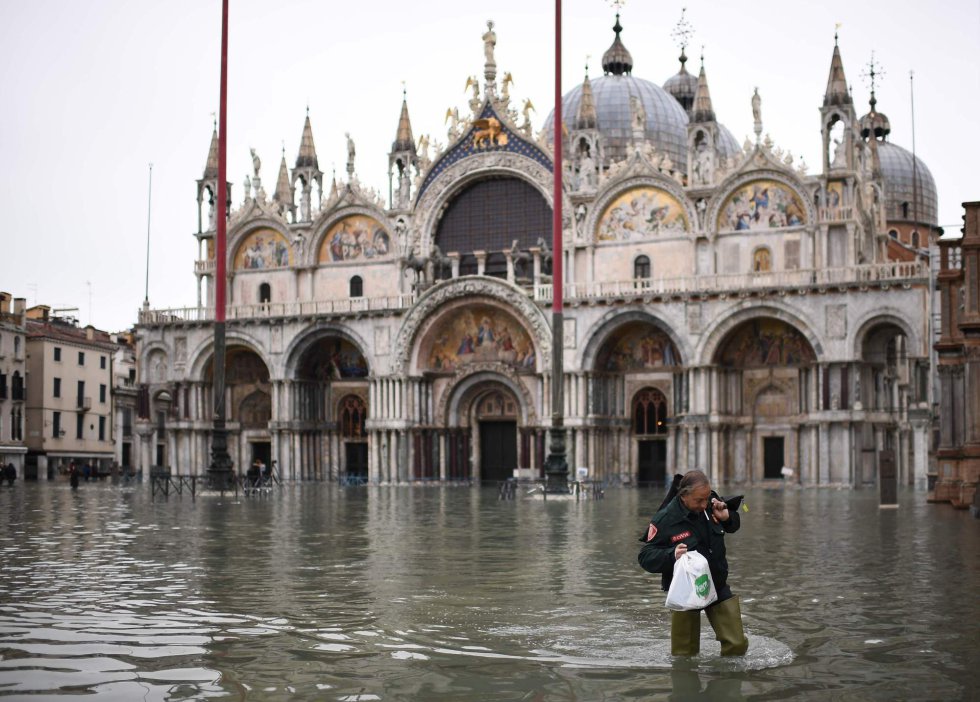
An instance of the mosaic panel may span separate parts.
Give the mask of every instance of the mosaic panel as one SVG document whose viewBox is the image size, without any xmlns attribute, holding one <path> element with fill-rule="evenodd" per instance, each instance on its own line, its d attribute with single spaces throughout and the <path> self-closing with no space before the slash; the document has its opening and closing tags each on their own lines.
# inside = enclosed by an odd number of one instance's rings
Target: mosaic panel
<svg viewBox="0 0 980 702">
<path fill-rule="evenodd" d="M 689 223 L 684 209 L 679 201 L 667 192 L 651 187 L 638 187 L 625 192 L 608 204 L 599 220 L 596 237 L 601 241 L 625 241 L 641 239 L 663 232 L 681 232 L 689 230 Z"/>
<path fill-rule="evenodd" d="M 772 180 L 757 180 L 744 185 L 730 195 L 721 209 L 718 222 L 718 231 L 762 230 L 806 224 L 805 206 L 799 196 L 787 186 Z"/>
<path fill-rule="evenodd" d="M 278 231 L 271 229 L 260 229 L 250 233 L 239 246 L 234 259 L 234 270 L 256 270 L 289 267 L 292 263 L 292 254 L 286 238 Z M 209 257 L 212 251 L 209 247 Z"/>
<path fill-rule="evenodd" d="M 319 263 L 377 259 L 389 257 L 392 253 L 390 236 L 376 219 L 363 215 L 351 215 L 335 223 L 328 231 L 321 245 L 318 257 Z"/>
<path fill-rule="evenodd" d="M 453 372 L 463 365 L 474 362 L 502 362 L 523 368 L 534 369 L 536 361 L 535 349 L 529 334 L 511 315 L 491 306 L 476 304 L 455 310 L 439 321 L 431 333 L 427 336 L 428 342 L 421 357 L 425 359 L 426 368 L 438 371 Z"/>
</svg>

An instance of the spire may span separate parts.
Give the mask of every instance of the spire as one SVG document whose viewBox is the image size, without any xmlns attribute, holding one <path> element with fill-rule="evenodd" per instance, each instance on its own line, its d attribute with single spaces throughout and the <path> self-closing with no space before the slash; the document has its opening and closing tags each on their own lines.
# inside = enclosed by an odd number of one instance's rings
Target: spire
<svg viewBox="0 0 980 702">
<path fill-rule="evenodd" d="M 715 121 L 715 114 L 714 114 L 705 71 L 703 53 L 701 59 L 701 66 L 693 106 L 692 121 L 697 122 L 710 122 Z"/>
<path fill-rule="evenodd" d="M 285 156 L 285 149 L 283 145 L 282 155 L 277 182 L 273 198 L 277 202 L 283 205 L 291 206 L 293 198 L 290 183 L 288 169 Z"/>
<path fill-rule="evenodd" d="M 206 164 L 204 171 L 203 179 L 208 179 L 217 178 L 218 174 L 218 137 L 217 128 L 215 123 Z"/>
<path fill-rule="evenodd" d="M 838 37 L 835 31 L 835 42 L 832 59 L 824 101 L 824 106 L 852 104 L 852 99 L 848 89 L 841 58 L 839 48 L 837 41 Z"/>
<path fill-rule="evenodd" d="M 581 96 L 574 124 L 575 129 L 593 129 L 597 128 L 597 115 L 593 93 L 588 74 L 588 65 L 586 65 L 585 74 L 585 78 L 582 85 Z"/>
<path fill-rule="evenodd" d="M 884 75 L 884 71 L 879 63 L 875 60 L 873 50 L 871 59 L 865 71 L 862 75 L 870 85 L 869 113 L 863 116 L 860 121 L 860 134 L 866 140 L 873 135 L 872 141 L 877 140 L 884 140 L 890 132 L 890 123 L 886 115 L 877 111 L 876 106 L 877 102 L 875 92 L 877 81 Z"/>
<path fill-rule="evenodd" d="M 613 28 L 615 34 L 615 38 L 612 44 L 603 56 L 602 63 L 604 73 L 616 75 L 631 74 L 633 66 L 633 61 L 630 53 L 623 44 L 620 38 L 620 34 L 623 28 L 620 24 L 619 15 L 617 12 L 616 17 L 616 22 Z"/>
<path fill-rule="evenodd" d="M 309 116 L 309 109 L 307 106 L 307 112 L 304 124 L 300 147 L 295 166 L 295 168 L 305 168 L 310 167 L 318 171 L 318 164 L 312 132 L 311 122 Z"/>
<path fill-rule="evenodd" d="M 407 97 L 403 88 L 403 100 L 395 140 L 392 145 L 392 152 L 407 151 L 415 152 L 415 145 L 409 115 L 407 104 Z"/>
</svg>

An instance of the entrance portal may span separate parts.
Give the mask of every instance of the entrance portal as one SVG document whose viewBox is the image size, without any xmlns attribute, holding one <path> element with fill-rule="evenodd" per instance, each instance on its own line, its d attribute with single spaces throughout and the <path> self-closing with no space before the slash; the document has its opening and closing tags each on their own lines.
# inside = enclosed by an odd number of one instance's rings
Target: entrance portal
<svg viewBox="0 0 980 702">
<path fill-rule="evenodd" d="M 271 443 L 268 441 L 250 441 L 251 453 L 251 460 L 249 465 L 254 465 L 255 461 L 258 460 L 266 466 L 271 466 Z"/>
<path fill-rule="evenodd" d="M 517 460 L 517 421 L 481 421 L 479 425 L 480 435 L 480 453 L 481 481 L 500 481 L 509 479 L 514 476 L 513 470 L 518 467 Z"/>
<path fill-rule="evenodd" d="M 784 437 L 763 437 L 764 466 L 764 479 L 783 479 L 782 468 L 785 464 L 784 459 Z"/>
<path fill-rule="evenodd" d="M 366 482 L 368 478 L 368 444 L 364 442 L 345 442 L 346 475 L 348 480 L 353 479 Z"/>
<path fill-rule="evenodd" d="M 666 440 L 638 440 L 638 482 L 640 486 L 663 486 L 667 483 L 666 468 Z"/>
</svg>

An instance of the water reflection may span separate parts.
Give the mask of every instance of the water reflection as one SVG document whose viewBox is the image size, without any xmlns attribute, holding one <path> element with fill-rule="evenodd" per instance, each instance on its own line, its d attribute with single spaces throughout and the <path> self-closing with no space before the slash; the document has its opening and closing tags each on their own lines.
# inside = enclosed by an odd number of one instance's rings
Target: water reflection
<svg viewBox="0 0 980 702">
<path fill-rule="evenodd" d="M 75 494 L 59 483 L 0 489 L 0 512 L 9 528 L 0 535 L 0 694 L 39 699 L 97 693 L 100 699 L 427 699 L 617 699 L 732 700 L 764 695 L 802 699 L 857 696 L 866 699 L 965 697 L 976 679 L 978 601 L 968 590 L 980 574 L 980 531 L 968 515 L 925 503 L 922 494 L 905 493 L 899 511 L 880 512 L 872 492 L 749 490 L 742 530 L 727 541 L 751 649 L 745 659 L 721 659 L 709 627 L 704 627 L 701 657 L 679 662 L 669 656 L 669 621 L 657 578 L 636 567 L 637 534 L 661 496 L 654 491 L 612 490 L 602 502 L 499 502 L 495 491 L 445 488 L 343 489 L 327 486 L 291 487 L 272 497 L 150 500 L 148 488 L 86 484 Z"/>
</svg>

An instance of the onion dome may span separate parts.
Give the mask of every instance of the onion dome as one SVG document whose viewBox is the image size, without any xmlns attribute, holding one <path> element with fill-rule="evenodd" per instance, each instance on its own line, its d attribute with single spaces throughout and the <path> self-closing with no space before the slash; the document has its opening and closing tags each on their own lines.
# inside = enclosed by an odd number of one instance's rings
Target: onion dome
<svg viewBox="0 0 980 702">
<path fill-rule="evenodd" d="M 625 47 L 620 38 L 620 34 L 623 29 L 619 21 L 619 14 L 617 13 L 614 27 L 615 37 L 612 44 L 603 55 L 602 63 L 603 69 L 606 75 L 628 75 L 632 73 L 633 61 L 630 53 Z"/>
<path fill-rule="evenodd" d="M 670 78 L 664 83 L 663 88 L 678 101 L 690 117 L 698 84 L 698 79 L 686 70 L 686 65 L 687 58 L 683 48 L 679 58 L 680 64 L 680 69 L 678 73 Z"/>
<path fill-rule="evenodd" d="M 865 139 L 873 138 L 877 140 L 883 140 L 890 132 L 890 122 L 885 114 L 877 112 L 875 108 L 876 104 L 876 100 L 873 92 L 870 102 L 871 111 L 860 118 L 860 135 Z"/>
<path fill-rule="evenodd" d="M 938 199 L 936 185 L 931 173 L 923 161 L 901 146 L 883 140 L 876 143 L 885 193 L 886 220 L 907 221 L 938 226 Z"/>
</svg>

